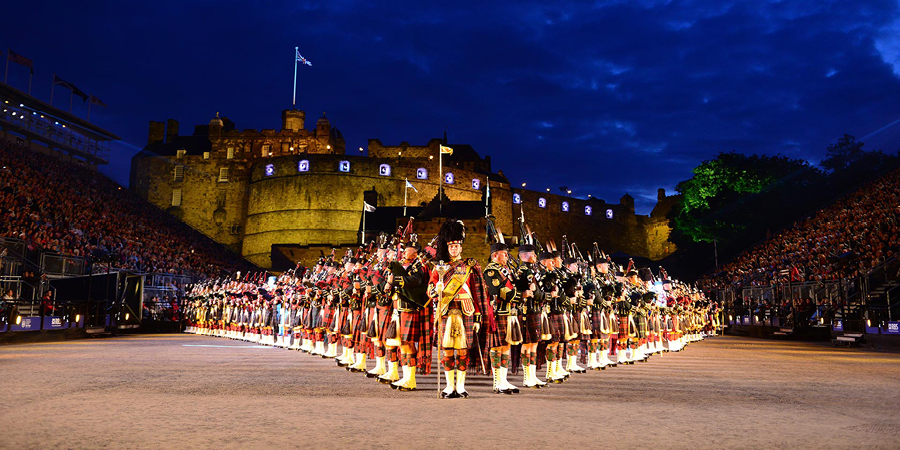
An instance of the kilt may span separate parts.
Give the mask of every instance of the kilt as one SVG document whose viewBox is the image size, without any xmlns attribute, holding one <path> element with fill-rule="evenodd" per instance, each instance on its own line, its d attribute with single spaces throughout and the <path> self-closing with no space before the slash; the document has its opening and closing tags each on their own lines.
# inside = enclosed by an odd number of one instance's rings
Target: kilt
<svg viewBox="0 0 900 450">
<path fill-rule="evenodd" d="M 603 334 L 601 331 L 601 323 L 603 317 L 605 313 L 602 309 L 595 309 L 591 311 L 591 316 L 593 336 L 591 337 L 594 339 L 600 339 Z"/>
<path fill-rule="evenodd" d="M 336 308 L 326 304 L 322 310 L 322 319 L 319 327 L 325 328 L 328 332 L 334 329 L 333 328 L 335 318 Z"/>
<path fill-rule="evenodd" d="M 540 312 L 530 312 L 525 315 L 523 323 L 522 323 L 524 344 L 534 344 L 540 342 L 540 323 L 541 317 Z"/>
<path fill-rule="evenodd" d="M 552 336 L 549 342 L 555 343 L 566 342 L 565 333 L 566 331 L 564 313 L 552 313 L 548 316 Z"/>
<path fill-rule="evenodd" d="M 354 347 L 358 349 L 364 349 L 368 342 L 365 331 L 366 327 L 366 310 L 364 309 L 360 311 L 353 310 L 353 335 L 352 339 L 354 343 Z"/>
<path fill-rule="evenodd" d="M 474 316 L 470 316 L 462 315 L 462 320 L 466 333 L 466 346 L 470 348 L 472 347 L 474 340 Z M 448 316 L 446 315 L 441 317 L 436 337 L 436 345 L 440 348 L 444 348 L 442 344 L 443 344 L 444 331 Z"/>
<path fill-rule="evenodd" d="M 648 322 L 646 317 L 639 317 L 636 321 L 637 330 L 636 331 L 636 337 L 642 339 L 647 337 L 649 330 Z"/>
<path fill-rule="evenodd" d="M 351 339 L 355 338 L 359 325 L 361 322 L 361 314 L 359 310 L 348 310 L 347 315 L 348 315 L 347 319 L 346 319 L 348 323 L 346 329 L 347 332 L 346 335 L 351 337 Z"/>
<path fill-rule="evenodd" d="M 352 328 L 350 328 L 350 323 L 351 319 L 350 314 L 350 309 L 344 306 L 340 306 L 336 314 L 336 322 L 332 329 L 337 331 L 340 335 L 345 336 L 352 335 Z"/>
<path fill-rule="evenodd" d="M 385 336 L 388 327 L 391 321 L 393 310 L 393 305 L 386 306 L 377 306 L 378 314 L 378 334 L 383 346 L 384 342 L 383 337 Z"/>
<path fill-rule="evenodd" d="M 494 348 L 508 345 L 507 342 L 507 336 L 509 317 L 508 315 L 495 315 L 497 330 L 495 331 L 486 330 L 487 348 Z"/>
<path fill-rule="evenodd" d="M 578 324 L 576 315 L 572 312 L 567 311 L 565 314 L 568 320 L 568 327 L 569 334 L 566 338 L 566 341 L 579 339 L 578 330 Z"/>
<path fill-rule="evenodd" d="M 422 310 L 416 310 L 414 311 L 401 311 L 398 333 L 399 337 L 402 342 L 417 342 L 420 340 L 422 329 L 421 320 L 428 315 Z"/>
</svg>

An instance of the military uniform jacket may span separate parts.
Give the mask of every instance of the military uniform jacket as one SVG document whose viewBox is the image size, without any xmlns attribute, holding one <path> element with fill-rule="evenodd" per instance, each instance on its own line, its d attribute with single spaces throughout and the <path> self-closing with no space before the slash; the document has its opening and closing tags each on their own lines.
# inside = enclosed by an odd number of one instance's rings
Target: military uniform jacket
<svg viewBox="0 0 900 450">
<path fill-rule="evenodd" d="M 514 310 L 517 312 L 519 303 L 521 303 L 521 295 L 515 285 L 508 268 L 492 261 L 485 267 L 483 275 L 484 279 L 490 301 L 497 315 L 503 316 L 510 315 Z"/>
</svg>

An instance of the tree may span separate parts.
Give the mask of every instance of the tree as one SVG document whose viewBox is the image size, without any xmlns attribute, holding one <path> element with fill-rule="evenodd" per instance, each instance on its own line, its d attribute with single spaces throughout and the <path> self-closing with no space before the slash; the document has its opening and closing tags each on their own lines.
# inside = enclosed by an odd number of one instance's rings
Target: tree
<svg viewBox="0 0 900 450">
<path fill-rule="evenodd" d="M 773 214 L 780 216 L 785 213 L 784 204 L 808 196 L 811 186 L 821 181 L 822 173 L 809 165 L 806 161 L 779 156 L 744 155 L 733 152 L 727 153 L 722 152 L 715 159 L 704 161 L 692 171 L 693 177 L 678 184 L 675 189 L 682 194 L 682 201 L 675 207 L 670 215 L 673 225 L 673 242 L 679 246 L 702 242 L 728 242 L 749 229 L 756 229 L 772 222 Z"/>
</svg>

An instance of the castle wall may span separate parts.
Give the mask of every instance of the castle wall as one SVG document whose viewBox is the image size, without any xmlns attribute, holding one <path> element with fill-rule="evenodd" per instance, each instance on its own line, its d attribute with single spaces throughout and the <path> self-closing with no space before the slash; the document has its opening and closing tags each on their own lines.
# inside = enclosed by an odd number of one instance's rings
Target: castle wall
<svg viewBox="0 0 900 450">
<path fill-rule="evenodd" d="M 130 188 L 157 206 L 181 218 L 187 224 L 235 250 L 262 267 L 271 267 L 272 245 L 307 247 L 301 254 L 315 255 L 322 246 L 353 246 L 359 241 L 364 191 L 377 191 L 376 207 L 403 206 L 406 192 L 408 206 L 424 206 L 438 195 L 440 139 L 433 139 L 423 146 L 386 146 L 377 140 L 369 140 L 368 156 L 343 154 L 343 139 L 327 133 L 322 118 L 315 131 L 303 130 L 300 112 L 293 112 L 285 118 L 286 130 L 223 131 L 211 123 L 208 159 L 201 154 L 159 155 L 146 150 L 133 157 Z M 658 259 L 676 250 L 668 241 L 669 227 L 662 210 L 652 217 L 634 215 L 633 199 L 626 195 L 619 204 L 610 204 L 598 199 L 581 199 L 511 187 L 501 171 L 492 176 L 490 157 L 480 158 L 470 146 L 457 146 L 453 154 L 444 158 L 444 173 L 454 174 L 454 184 L 444 184 L 444 192 L 451 201 L 483 201 L 484 186 L 489 183 L 496 226 L 508 237 L 519 236 L 518 218 L 523 207 L 526 221 L 544 245 L 551 238 L 559 245 L 563 234 L 587 256 L 594 241 L 607 253 L 623 252 Z M 468 220 L 471 230 L 465 251 L 466 256 L 486 257 L 487 247 L 484 243 L 484 219 Z M 415 223 L 424 246 L 439 225 L 435 220 Z M 182 191 L 181 206 L 172 206 L 172 193 L 176 188 Z M 175 181 L 175 166 L 184 165 L 184 180 Z M 228 168 L 228 181 L 218 181 L 221 168 Z M 174 153 L 179 144 L 177 136 L 166 150 Z M 308 171 L 300 172 L 299 161 L 308 161 Z M 404 192 L 405 178 L 417 189 Z M 272 156 L 262 155 L 262 145 L 269 145 Z M 349 172 L 339 170 L 342 161 L 350 162 Z M 664 204 L 668 207 L 677 199 L 669 197 Z M 417 176 L 423 168 L 427 174 L 424 180 Z M 473 187 L 474 178 L 480 182 L 480 188 Z M 562 209 L 563 202 L 568 202 L 568 212 Z M 538 205 L 541 198 L 546 202 L 545 208 Z M 514 196 L 518 196 L 522 203 L 514 203 Z M 507 243 L 518 244 L 514 237 Z"/>
</svg>

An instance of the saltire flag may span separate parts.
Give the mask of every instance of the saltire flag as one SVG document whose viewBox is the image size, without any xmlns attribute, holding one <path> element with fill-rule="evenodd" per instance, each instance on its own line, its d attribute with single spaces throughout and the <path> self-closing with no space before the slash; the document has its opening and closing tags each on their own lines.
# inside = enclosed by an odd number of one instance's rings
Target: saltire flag
<svg viewBox="0 0 900 450">
<path fill-rule="evenodd" d="M 75 85 L 60 78 L 54 74 L 54 78 L 53 83 L 55 85 L 60 85 L 67 88 L 71 90 L 74 95 L 81 97 L 86 102 L 89 96 L 85 93 L 76 87 Z"/>
<path fill-rule="evenodd" d="M 102 107 L 106 107 L 108 106 L 104 103 L 98 98 L 92 95 L 90 95 L 90 102 L 91 104 L 95 104 Z"/>
<path fill-rule="evenodd" d="M 8 60 L 27 67 L 31 69 L 31 73 L 33 76 L 33 61 L 23 56 L 16 53 L 12 50 L 8 48 L 8 54 L 7 58 Z"/>
<path fill-rule="evenodd" d="M 441 145 L 440 147 L 440 151 L 443 155 L 444 154 L 452 155 L 453 151 L 454 150 L 450 147 L 446 147 L 448 146 Z"/>
<path fill-rule="evenodd" d="M 406 187 L 409 188 L 413 189 L 416 193 L 418 192 L 416 188 L 407 180 L 406 181 Z"/>
<path fill-rule="evenodd" d="M 301 55 L 297 49 L 296 52 L 296 61 L 300 63 L 311 67 L 312 63 Z"/>
<path fill-rule="evenodd" d="M 365 212 L 375 212 L 376 208 L 373 206 L 364 201 L 364 208 Z"/>
</svg>

